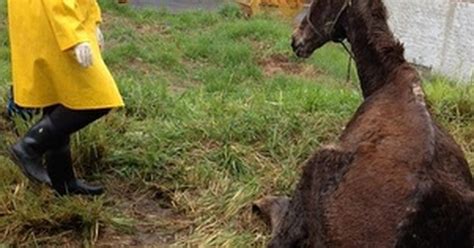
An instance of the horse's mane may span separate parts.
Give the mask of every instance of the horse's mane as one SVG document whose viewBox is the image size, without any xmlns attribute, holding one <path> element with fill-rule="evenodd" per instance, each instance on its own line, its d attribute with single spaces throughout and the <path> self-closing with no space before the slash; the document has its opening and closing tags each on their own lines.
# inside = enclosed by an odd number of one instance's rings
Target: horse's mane
<svg viewBox="0 0 474 248">
<path fill-rule="evenodd" d="M 395 38 L 387 23 L 388 19 L 388 13 L 386 8 L 381 0 L 373 0 L 371 1 L 361 1 L 366 2 L 367 6 L 358 5 L 368 28 L 368 34 L 369 44 L 373 45 L 373 47 L 378 55 L 381 62 L 387 65 L 391 68 L 404 62 L 405 62 L 404 53 L 404 47 L 402 43 Z"/>
</svg>

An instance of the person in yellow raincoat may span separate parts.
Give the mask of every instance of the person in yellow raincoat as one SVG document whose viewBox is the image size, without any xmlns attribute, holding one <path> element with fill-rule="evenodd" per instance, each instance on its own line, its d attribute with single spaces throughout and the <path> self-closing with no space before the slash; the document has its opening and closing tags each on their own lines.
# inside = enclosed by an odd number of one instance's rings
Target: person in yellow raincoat
<svg viewBox="0 0 474 248">
<path fill-rule="evenodd" d="M 27 177 L 33 180 L 48 184 L 59 194 L 82 194 L 95 195 L 103 193 L 103 187 L 90 185 L 76 178 L 73 171 L 69 141 L 71 135 L 105 115 L 113 108 L 124 106 L 121 96 L 112 76 L 103 61 L 100 50 L 103 39 L 99 27 L 101 20 L 101 12 L 96 0 L 8 0 L 8 17 L 11 53 L 14 100 L 17 105 L 27 108 L 43 108 L 43 116 L 17 143 L 11 146 L 10 153 L 13 160 Z"/>
</svg>

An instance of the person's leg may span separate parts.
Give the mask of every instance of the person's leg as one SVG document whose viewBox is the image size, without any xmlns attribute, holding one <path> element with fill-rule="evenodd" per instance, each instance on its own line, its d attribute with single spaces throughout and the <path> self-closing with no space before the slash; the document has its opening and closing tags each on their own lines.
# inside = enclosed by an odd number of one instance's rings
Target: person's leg
<svg viewBox="0 0 474 248">
<path fill-rule="evenodd" d="M 43 182 L 51 184 L 51 181 L 42 164 L 43 157 L 46 151 L 52 150 L 53 152 L 58 149 L 64 147 L 64 141 L 73 133 L 81 129 L 108 113 L 111 109 L 91 110 L 71 110 L 59 105 L 45 109 L 43 118 L 30 129 L 20 141 L 11 147 L 10 152 L 14 161 L 21 169 L 24 174 L 29 178 L 35 181 Z M 64 166 L 69 166 L 67 162 Z"/>
<path fill-rule="evenodd" d="M 45 161 L 47 168 L 48 174 L 51 179 L 53 189 L 60 195 L 75 194 L 98 195 L 103 193 L 103 188 L 99 186 L 92 186 L 80 180 L 76 179 L 72 165 L 72 162 L 70 146 L 70 135 L 74 133 L 100 118 L 108 113 L 111 109 L 89 110 L 71 110 L 61 106 L 55 109 L 50 113 L 48 115 L 55 127 L 55 131 L 58 136 L 63 137 L 61 142 L 56 146 L 48 150 L 45 155 Z"/>
<path fill-rule="evenodd" d="M 80 180 L 77 180 L 73 169 L 72 162 L 71 154 L 69 137 L 64 140 L 63 144 L 55 148 L 48 150 L 45 154 L 45 162 L 47 166 L 48 175 L 51 179 L 52 184 L 52 188 L 60 195 L 76 194 L 93 195 L 98 195 L 104 192 L 103 188 L 100 186 L 92 186 Z"/>
<path fill-rule="evenodd" d="M 8 91 L 6 108 L 7 116 L 12 120 L 14 116 L 18 116 L 25 121 L 29 121 L 30 120 L 36 115 L 39 113 L 39 109 L 33 108 L 25 108 L 20 106 L 16 104 L 13 98 L 13 86 L 10 86 L 10 90 Z"/>
<path fill-rule="evenodd" d="M 49 117 L 54 126 L 55 131 L 55 135 L 63 139 L 85 127 L 91 123 L 104 116 L 112 109 L 83 110 L 72 110 L 67 108 L 63 106 L 59 106 L 48 113 L 48 117 Z"/>
<path fill-rule="evenodd" d="M 53 106 L 46 107 L 42 109 L 42 118 L 43 118 L 48 115 L 55 109 L 61 105 L 51 105 Z"/>
<path fill-rule="evenodd" d="M 59 106 L 55 105 L 43 109 L 43 117 L 31 128 L 27 132 L 20 141 L 10 147 L 10 154 L 13 160 L 20 168 L 25 175 L 31 180 L 35 182 L 51 185 L 51 181 L 43 165 L 43 156 L 48 146 L 44 144 L 53 142 L 49 139 L 49 134 L 44 132 L 45 131 L 44 126 L 50 126 L 50 121 L 45 117 L 56 108 Z"/>
</svg>

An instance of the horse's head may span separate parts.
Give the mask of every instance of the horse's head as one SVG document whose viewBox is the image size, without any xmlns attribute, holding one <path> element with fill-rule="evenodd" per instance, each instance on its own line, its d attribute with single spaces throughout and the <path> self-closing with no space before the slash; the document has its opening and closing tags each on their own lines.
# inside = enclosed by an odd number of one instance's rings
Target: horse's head
<svg viewBox="0 0 474 248">
<path fill-rule="evenodd" d="M 292 39 L 292 47 L 297 56 L 306 58 L 310 56 L 314 51 L 322 46 L 329 41 L 339 41 L 345 38 L 345 33 L 340 21 L 346 11 L 352 5 L 352 0 L 313 0 L 310 6 L 308 13 L 294 33 Z"/>
</svg>

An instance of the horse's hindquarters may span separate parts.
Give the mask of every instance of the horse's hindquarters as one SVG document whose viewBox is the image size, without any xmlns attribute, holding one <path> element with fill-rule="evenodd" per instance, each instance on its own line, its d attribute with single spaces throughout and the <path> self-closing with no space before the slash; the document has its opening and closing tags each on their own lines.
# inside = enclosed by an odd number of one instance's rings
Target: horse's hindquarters
<svg viewBox="0 0 474 248">
<path fill-rule="evenodd" d="M 408 170 L 405 166 L 389 161 L 383 161 L 372 158 L 372 160 L 364 159 L 356 160 L 334 192 L 323 200 L 324 221 L 326 228 L 326 242 L 328 247 L 394 247 L 400 227 L 404 225 L 408 218 L 416 209 L 414 197 L 417 193 L 418 180 L 412 171 Z"/>
</svg>

